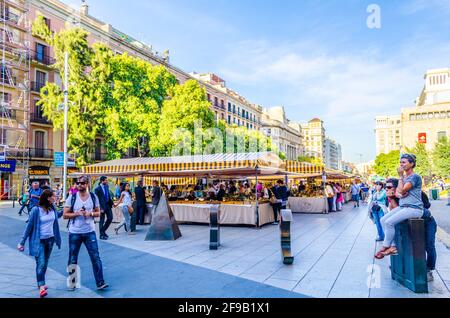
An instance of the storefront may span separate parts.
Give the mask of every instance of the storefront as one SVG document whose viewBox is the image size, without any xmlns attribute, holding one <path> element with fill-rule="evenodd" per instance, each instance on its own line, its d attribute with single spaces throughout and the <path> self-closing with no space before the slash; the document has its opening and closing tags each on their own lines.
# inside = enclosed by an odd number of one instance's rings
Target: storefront
<svg viewBox="0 0 450 318">
<path fill-rule="evenodd" d="M 42 166 L 31 166 L 28 170 L 28 172 L 30 183 L 37 182 L 42 186 L 43 185 L 47 182 L 50 184 L 51 182 L 50 171 L 50 167 Z"/>
<path fill-rule="evenodd" d="M 15 191 L 13 191 L 12 178 L 13 173 L 16 171 L 16 161 L 14 160 L 6 160 L 8 161 L 4 161 L 0 162 L 0 172 L 1 176 L 0 183 L 0 196 L 1 200 L 6 200 L 10 199 L 15 195 Z"/>
</svg>

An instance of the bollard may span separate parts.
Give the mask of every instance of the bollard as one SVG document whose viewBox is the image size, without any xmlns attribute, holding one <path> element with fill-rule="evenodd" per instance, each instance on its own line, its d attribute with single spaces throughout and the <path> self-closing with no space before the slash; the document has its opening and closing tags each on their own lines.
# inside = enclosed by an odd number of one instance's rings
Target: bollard
<svg viewBox="0 0 450 318">
<path fill-rule="evenodd" d="M 391 267 L 392 279 L 398 282 L 412 291 L 416 293 L 428 293 L 427 271 L 425 245 L 425 227 L 423 219 L 412 219 L 396 225 L 396 236 L 395 240 L 397 245 L 398 255 L 394 256 L 391 256 Z"/>
<path fill-rule="evenodd" d="M 281 210 L 281 222 L 280 226 L 281 236 L 281 246 L 283 262 L 286 265 L 292 265 L 294 261 L 294 257 L 292 256 L 291 247 L 291 224 L 293 220 L 292 210 Z"/>
<path fill-rule="evenodd" d="M 217 250 L 220 246 L 220 205 L 212 205 L 210 211 L 210 250 Z"/>
</svg>

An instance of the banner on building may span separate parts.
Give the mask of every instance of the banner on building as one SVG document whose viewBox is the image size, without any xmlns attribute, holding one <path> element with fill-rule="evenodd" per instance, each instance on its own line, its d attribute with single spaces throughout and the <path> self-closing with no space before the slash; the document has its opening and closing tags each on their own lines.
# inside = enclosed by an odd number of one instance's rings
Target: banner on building
<svg viewBox="0 0 450 318">
<path fill-rule="evenodd" d="M 50 169 L 49 167 L 39 166 L 34 166 L 29 168 L 29 175 L 32 176 L 48 176 L 50 173 Z"/>
<path fill-rule="evenodd" d="M 16 168 L 16 162 L 15 160 L 13 161 L 4 161 L 0 162 L 0 171 L 5 172 L 15 172 Z"/>
<path fill-rule="evenodd" d="M 419 143 L 422 144 L 426 144 L 427 142 L 427 134 L 425 133 L 419 133 L 418 140 Z"/>
</svg>

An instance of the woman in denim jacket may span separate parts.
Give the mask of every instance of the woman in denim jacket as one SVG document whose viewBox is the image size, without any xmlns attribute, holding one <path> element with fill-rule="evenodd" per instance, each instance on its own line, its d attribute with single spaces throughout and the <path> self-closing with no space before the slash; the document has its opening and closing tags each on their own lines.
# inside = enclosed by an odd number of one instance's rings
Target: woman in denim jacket
<svg viewBox="0 0 450 318">
<path fill-rule="evenodd" d="M 57 198 L 53 190 L 45 190 L 41 196 L 38 205 L 31 212 L 29 220 L 21 241 L 18 246 L 18 250 L 22 252 L 25 250 L 25 244 L 28 239 L 29 243 L 29 252 L 30 256 L 34 256 L 36 260 L 36 269 L 37 283 L 40 293 L 41 298 L 46 297 L 48 288 L 45 282 L 45 277 L 51 253 L 55 244 L 61 249 L 61 238 L 58 219 L 62 217 L 62 211 L 58 212 L 55 207 Z"/>
</svg>

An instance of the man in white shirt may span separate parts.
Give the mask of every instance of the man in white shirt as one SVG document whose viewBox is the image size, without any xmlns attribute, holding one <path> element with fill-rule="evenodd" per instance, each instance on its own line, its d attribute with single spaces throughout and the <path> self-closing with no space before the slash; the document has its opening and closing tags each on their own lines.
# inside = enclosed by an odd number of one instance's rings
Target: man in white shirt
<svg viewBox="0 0 450 318">
<path fill-rule="evenodd" d="M 110 286 L 104 282 L 102 264 L 99 253 L 97 239 L 95 229 L 94 217 L 100 217 L 100 204 L 97 196 L 87 191 L 89 180 L 85 175 L 78 179 L 77 184 L 78 191 L 74 199 L 71 194 L 66 201 L 64 209 L 64 219 L 69 220 L 69 270 L 77 266 L 79 253 L 82 243 L 86 246 L 88 252 L 91 260 L 97 287 L 98 290 L 102 290 Z M 76 287 L 68 287 L 73 291 Z M 70 275 L 74 274 L 73 271 Z"/>
</svg>

